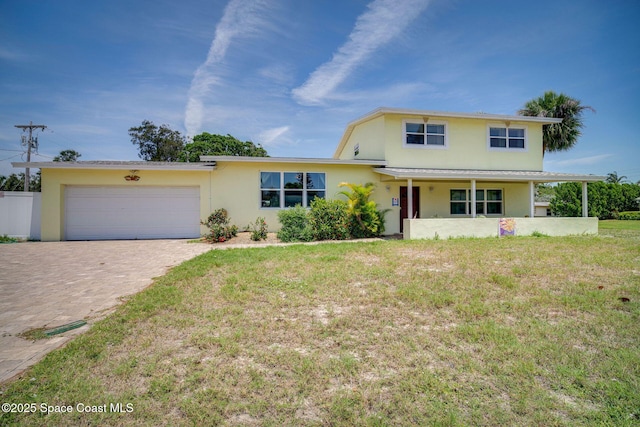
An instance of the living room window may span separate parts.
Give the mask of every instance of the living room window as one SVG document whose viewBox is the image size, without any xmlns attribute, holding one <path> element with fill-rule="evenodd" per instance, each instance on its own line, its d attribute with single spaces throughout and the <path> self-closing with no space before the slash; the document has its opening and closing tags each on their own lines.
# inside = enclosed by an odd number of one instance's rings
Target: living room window
<svg viewBox="0 0 640 427">
<path fill-rule="evenodd" d="M 261 200 L 261 208 L 282 208 L 293 207 L 299 204 L 308 208 L 312 200 L 316 198 L 325 198 L 326 192 L 326 180 L 325 173 L 307 172 L 261 172 L 260 182 Z"/>
<path fill-rule="evenodd" d="M 403 123 L 403 139 L 405 146 L 414 147 L 445 148 L 447 147 L 447 126 L 446 122 L 430 122 L 405 120 Z"/>
<path fill-rule="evenodd" d="M 526 128 L 522 127 L 490 126 L 488 127 L 488 144 L 490 149 L 503 150 L 509 150 L 513 149 L 520 150 L 524 150 L 527 148 L 526 143 Z"/>
<path fill-rule="evenodd" d="M 476 189 L 476 215 L 502 215 L 503 211 L 503 191 L 500 189 Z M 450 215 L 471 215 L 471 189 L 450 189 Z"/>
</svg>

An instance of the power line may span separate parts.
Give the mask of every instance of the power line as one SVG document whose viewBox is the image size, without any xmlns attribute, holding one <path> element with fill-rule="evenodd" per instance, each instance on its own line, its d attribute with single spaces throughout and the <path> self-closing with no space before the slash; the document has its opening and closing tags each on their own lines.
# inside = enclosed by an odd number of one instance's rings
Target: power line
<svg viewBox="0 0 640 427">
<path fill-rule="evenodd" d="M 16 157 L 21 156 L 21 154 L 18 154 L 14 155 L 10 157 L 2 159 L 0 159 L 0 161 L 5 161 Z"/>
</svg>

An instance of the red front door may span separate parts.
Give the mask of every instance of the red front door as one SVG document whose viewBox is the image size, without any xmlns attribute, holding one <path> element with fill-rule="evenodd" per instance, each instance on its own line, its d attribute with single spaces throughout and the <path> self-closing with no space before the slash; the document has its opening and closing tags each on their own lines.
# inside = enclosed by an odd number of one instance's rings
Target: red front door
<svg viewBox="0 0 640 427">
<path fill-rule="evenodd" d="M 407 195 L 408 191 L 406 186 L 400 186 L 400 232 L 403 232 L 403 219 L 408 218 Z M 419 196 L 419 187 L 412 187 L 412 199 L 413 210 L 411 218 L 419 218 L 419 207 L 420 203 Z"/>
</svg>

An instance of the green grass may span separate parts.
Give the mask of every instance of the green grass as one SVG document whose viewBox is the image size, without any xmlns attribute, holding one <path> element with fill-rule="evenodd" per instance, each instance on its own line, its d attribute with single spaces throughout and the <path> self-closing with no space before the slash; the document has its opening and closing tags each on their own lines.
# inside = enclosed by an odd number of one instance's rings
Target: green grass
<svg viewBox="0 0 640 427">
<path fill-rule="evenodd" d="M 334 426 L 443 425 L 639 425 L 640 415 L 640 229 L 619 228 L 601 222 L 601 236 L 423 241 L 390 241 L 242 249 L 209 252 L 174 269 L 61 350 L 53 352 L 17 380 L 2 387 L 2 402 L 58 405 L 132 403 L 131 413 L 1 414 L 0 425 L 330 425 Z"/>
<path fill-rule="evenodd" d="M 599 223 L 599 230 L 603 231 L 604 230 L 625 230 L 640 231 L 640 221 L 626 220 L 600 220 Z"/>
<path fill-rule="evenodd" d="M 5 234 L 6 235 L 0 235 L 0 243 L 16 243 L 20 240 L 19 239 L 11 237 Z"/>
</svg>

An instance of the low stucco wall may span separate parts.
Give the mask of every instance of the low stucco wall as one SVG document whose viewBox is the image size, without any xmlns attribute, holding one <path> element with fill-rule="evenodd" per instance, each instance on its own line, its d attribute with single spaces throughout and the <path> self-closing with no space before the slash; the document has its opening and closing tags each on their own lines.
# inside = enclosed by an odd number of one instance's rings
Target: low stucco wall
<svg viewBox="0 0 640 427">
<path fill-rule="evenodd" d="M 465 218 L 461 219 L 453 218 L 434 219 L 404 219 L 404 239 L 423 239 L 469 237 L 498 237 L 500 233 L 500 218 Z M 558 236 L 592 234 L 598 234 L 598 218 L 512 218 L 515 224 L 515 235 L 526 236 L 536 232 L 551 236 Z"/>
<path fill-rule="evenodd" d="M 39 240 L 41 236 L 41 193 L 37 192 L 0 192 L 0 235 L 4 235 L 17 238 Z"/>
</svg>

